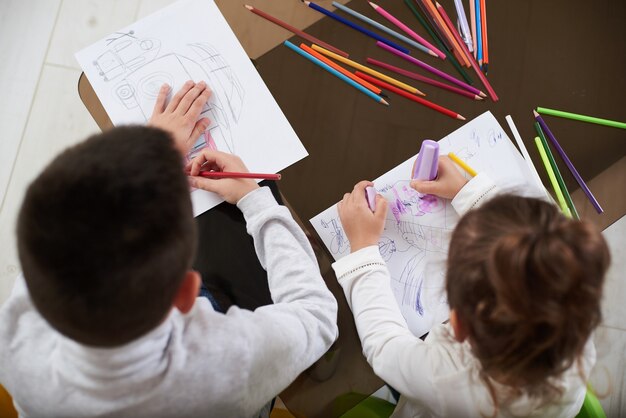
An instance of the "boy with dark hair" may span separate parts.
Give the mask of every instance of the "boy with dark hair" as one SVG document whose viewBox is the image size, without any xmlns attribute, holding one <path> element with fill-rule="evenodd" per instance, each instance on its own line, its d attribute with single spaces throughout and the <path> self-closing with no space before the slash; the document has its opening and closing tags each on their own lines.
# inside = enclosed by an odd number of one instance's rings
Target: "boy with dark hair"
<svg viewBox="0 0 626 418">
<path fill-rule="evenodd" d="M 199 274 L 191 269 L 197 243 L 188 184 L 181 156 L 194 136 L 206 127 L 207 120 L 195 121 L 210 92 L 203 83 L 188 84 L 166 105 L 167 89 L 162 89 L 150 124 L 167 130 L 143 127 L 118 128 L 93 137 L 59 155 L 29 187 L 18 219 L 18 248 L 23 271 L 10 297 L 0 309 L 0 381 L 11 393 L 20 416 L 130 416 L 246 417 L 267 416 L 266 404 L 327 350 L 337 335 L 336 302 L 322 280 L 309 242 L 286 208 L 278 205 L 267 187 L 260 188 L 254 181 L 239 179 L 212 181 L 190 177 L 194 185 L 220 194 L 227 202 L 236 203 L 244 216 L 261 265 L 266 268 L 269 287 L 274 304 L 249 311 L 232 306 L 225 314 L 215 311 L 209 299 L 197 296 L 202 282 Z M 247 171 L 239 158 L 215 151 L 204 151 L 190 169 L 196 175 L 201 163 L 222 171 Z"/>
</svg>

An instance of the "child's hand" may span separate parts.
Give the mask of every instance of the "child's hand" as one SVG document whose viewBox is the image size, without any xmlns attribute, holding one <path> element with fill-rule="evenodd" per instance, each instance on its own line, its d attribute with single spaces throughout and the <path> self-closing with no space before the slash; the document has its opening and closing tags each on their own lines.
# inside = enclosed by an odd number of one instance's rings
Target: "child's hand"
<svg viewBox="0 0 626 418">
<path fill-rule="evenodd" d="M 168 132 L 173 136 L 177 148 L 184 156 L 188 153 L 194 143 L 211 122 L 207 117 L 197 120 L 204 106 L 210 97 L 212 92 L 203 81 L 196 84 L 190 80 L 185 83 L 166 106 L 166 101 L 170 88 L 167 84 L 163 85 L 160 90 L 148 125 L 160 128 Z"/>
<path fill-rule="evenodd" d="M 468 181 L 456 167 L 454 163 L 446 156 L 440 156 L 438 166 L 438 174 L 436 180 L 428 181 L 412 180 L 410 184 L 412 188 L 423 194 L 430 194 L 452 200 Z"/>
<path fill-rule="evenodd" d="M 370 209 L 367 202 L 365 188 L 368 186 L 373 186 L 373 183 L 366 181 L 362 181 L 356 185 L 351 193 L 346 193 L 342 201 L 338 203 L 338 211 L 343 228 L 350 243 L 351 251 L 354 252 L 371 245 L 377 245 L 385 224 L 385 218 L 388 206 L 386 201 L 382 195 L 376 195 L 376 211 L 373 213 Z"/>
<path fill-rule="evenodd" d="M 234 155 L 218 151 L 205 149 L 189 163 L 187 167 L 190 171 L 189 181 L 191 186 L 197 188 L 216 193 L 229 203 L 235 204 L 242 198 L 250 192 L 260 187 L 254 180 L 238 178 L 210 179 L 198 176 L 200 171 L 210 171 L 235 172 L 248 172 L 248 169 L 239 157 Z"/>
</svg>

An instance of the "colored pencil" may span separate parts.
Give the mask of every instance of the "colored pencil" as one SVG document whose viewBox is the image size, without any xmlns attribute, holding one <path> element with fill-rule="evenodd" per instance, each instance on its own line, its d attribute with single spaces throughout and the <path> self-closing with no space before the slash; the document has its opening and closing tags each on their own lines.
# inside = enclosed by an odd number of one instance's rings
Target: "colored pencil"
<svg viewBox="0 0 626 418">
<path fill-rule="evenodd" d="M 466 163 L 462 160 L 455 154 L 452 152 L 448 152 L 448 157 L 454 162 L 466 171 L 470 176 L 475 177 L 478 173 L 473 169 Z"/>
<path fill-rule="evenodd" d="M 465 42 L 470 52 L 473 51 L 473 48 L 471 32 L 468 23 L 466 14 L 461 0 L 454 0 L 457 13 L 458 21 L 460 25 L 462 34 L 463 41 Z"/>
<path fill-rule="evenodd" d="M 386 89 L 410 100 L 414 101 L 455 119 L 464 120 L 466 118 L 456 112 L 455 112 L 436 104 L 398 88 L 383 81 L 357 71 L 356 74 L 360 77 L 382 88 Z"/>
<path fill-rule="evenodd" d="M 349 71 L 332 61 L 303 43 L 300 44 L 300 48 L 331 67 L 332 68 L 338 71 L 347 77 L 360 84 L 364 87 L 370 90 L 377 95 L 381 95 L 382 90 L 376 86 L 356 76 Z"/>
<path fill-rule="evenodd" d="M 472 55 L 467 48 L 467 47 L 463 42 L 462 46 L 465 55 L 469 60 L 475 72 L 487 90 L 491 98 L 494 102 L 498 101 L 499 99 L 493 88 L 481 70 L 476 61 Z M 443 18 L 446 23 L 451 29 L 453 34 L 460 39 L 460 36 L 454 27 L 452 23 L 446 13 L 444 9 L 437 2 L 437 6 L 440 11 Z"/>
<path fill-rule="evenodd" d="M 481 96 L 475 94 L 467 91 L 438 81 L 421 75 L 386 63 L 372 58 L 367 58 L 366 62 L 408 77 L 452 92 L 474 100 L 484 100 Z"/>
<path fill-rule="evenodd" d="M 535 137 L 535 143 L 549 178 L 551 184 L 555 192 L 557 199 L 562 211 L 567 217 L 571 218 L 572 216 L 571 212 L 566 203 L 564 197 L 553 170 L 548 159 L 546 151 L 539 137 Z"/>
<path fill-rule="evenodd" d="M 563 149 L 550 130 L 541 116 L 535 111 L 533 111 L 536 121 L 540 123 L 541 128 L 566 164 L 568 168 L 598 213 L 604 213 L 602 208 L 576 169 Z"/>
<path fill-rule="evenodd" d="M 427 23 L 426 18 L 422 17 L 421 12 L 418 11 L 412 3 L 411 0 L 404 0 L 404 2 L 427 32 L 438 46 L 444 53 L 450 62 L 468 84 L 473 84 L 473 80 L 469 76 L 467 73 L 461 66 L 456 59 L 449 51 L 434 32 L 431 28 L 429 23 Z"/>
<path fill-rule="evenodd" d="M 304 4 L 313 9 L 347 26 L 364 34 L 365 35 L 375 39 L 405 53 L 409 53 L 409 50 L 369 30 L 346 19 L 341 16 L 334 13 L 310 1 L 306 0 L 301 0 Z"/>
<path fill-rule="evenodd" d="M 462 52 L 461 47 L 451 33 L 436 8 L 430 0 L 422 0 L 427 9 L 442 30 L 444 34 L 450 42 L 454 51 L 455 51 L 459 60 L 464 66 L 469 67 L 470 65 L 469 61 L 467 60 Z"/>
<path fill-rule="evenodd" d="M 308 40 L 309 42 L 318 44 L 338 54 L 347 58 L 349 54 L 331 45 L 288 24 L 254 7 L 248 5 L 244 5 L 248 10 L 285 29 L 299 36 L 304 39 Z"/>
<path fill-rule="evenodd" d="M 488 46 L 487 25 L 486 2 L 486 0 L 480 0 L 481 9 L 482 29 L 481 36 L 482 34 L 483 54 L 483 69 L 486 75 L 488 71 L 488 61 L 489 63 L 488 54 Z"/>
<path fill-rule="evenodd" d="M 316 51 L 363 72 L 374 76 L 385 81 L 390 84 L 403 89 L 411 93 L 418 94 L 424 96 L 426 95 L 418 89 L 370 68 L 349 59 L 340 56 L 317 45 L 310 46 Z"/>
<path fill-rule="evenodd" d="M 480 0 L 474 0 L 474 4 L 476 12 L 476 21 L 477 43 L 477 55 L 476 59 L 477 59 L 479 65 L 482 65 L 483 56 L 482 49 L 482 25 L 480 9 Z"/>
<path fill-rule="evenodd" d="M 332 5 L 337 8 L 366 23 L 408 44 L 430 55 L 437 56 L 437 54 L 423 45 L 391 29 L 368 17 L 359 13 L 340 3 L 333 1 Z"/>
<path fill-rule="evenodd" d="M 201 177 L 214 179 L 233 178 L 247 178 L 252 179 L 275 180 L 281 180 L 281 174 L 250 173 L 236 172 L 228 172 L 206 171 L 200 171 L 199 176 Z"/>
<path fill-rule="evenodd" d="M 477 89 L 441 71 L 415 58 L 394 49 L 380 42 L 377 42 L 377 46 L 388 51 L 430 72 L 455 84 L 478 95 L 484 96 L 484 93 Z"/>
<path fill-rule="evenodd" d="M 540 107 L 537 107 L 537 112 L 541 114 L 571 119 L 585 122 L 598 124 L 617 128 L 626 129 L 626 123 L 622 122 L 616 121 L 578 114 L 563 111 Z"/>
<path fill-rule="evenodd" d="M 477 56 L 477 44 L 476 21 L 476 16 L 474 4 L 474 0 L 468 0 L 469 2 L 470 17 L 470 21 L 472 37 L 473 51 L 471 51 L 475 59 Z"/>
<path fill-rule="evenodd" d="M 544 192 L 548 198 L 549 194 L 545 188 L 539 176 L 537 171 L 527 150 L 515 125 L 511 116 L 507 115 L 505 118 L 513 134 L 514 138 L 523 157 L 525 162 L 528 167 L 533 179 L 540 190 L 544 191 Z"/>
<path fill-rule="evenodd" d="M 363 93 L 377 102 L 385 105 L 389 105 L 383 98 L 375 94 L 371 91 L 360 84 L 347 77 L 331 67 L 321 61 L 313 56 L 309 54 L 292 43 L 288 41 L 284 41 L 284 45 L 300 55 L 334 75 L 347 83 Z M 347 59 L 342 57 L 341 57 L 343 59 Z"/>
<path fill-rule="evenodd" d="M 420 9 L 422 14 L 428 21 L 433 30 L 436 34 L 437 39 L 444 44 L 446 49 L 449 51 L 453 51 L 453 48 L 448 39 L 444 35 L 441 28 L 437 24 L 436 20 L 432 17 L 426 6 L 422 0 L 414 0 L 415 4 L 417 4 Z"/>
<path fill-rule="evenodd" d="M 368 2 L 371 7 L 378 13 L 385 18 L 402 30 L 414 39 L 421 44 L 425 46 L 437 56 L 442 59 L 445 59 L 445 54 L 411 29 L 406 25 L 398 19 L 392 15 L 383 8 L 376 4 L 372 2 Z"/>
<path fill-rule="evenodd" d="M 546 152 L 547 156 L 560 188 L 564 196 L 568 206 L 572 214 L 575 219 L 580 219 L 579 215 L 572 200 L 562 176 L 554 158 L 544 134 L 538 122 L 535 122 L 534 125 L 539 137 Z"/>
</svg>

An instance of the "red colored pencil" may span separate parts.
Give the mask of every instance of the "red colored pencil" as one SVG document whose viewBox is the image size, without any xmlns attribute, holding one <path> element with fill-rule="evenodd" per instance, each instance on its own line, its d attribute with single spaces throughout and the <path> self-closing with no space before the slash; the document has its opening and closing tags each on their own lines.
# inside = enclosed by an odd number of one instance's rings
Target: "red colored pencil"
<svg viewBox="0 0 626 418">
<path fill-rule="evenodd" d="M 367 58 L 367 63 L 369 63 L 419 81 L 447 90 L 474 100 L 484 100 L 481 96 L 472 93 L 463 89 L 458 88 L 418 74 L 386 63 L 372 58 Z"/>
<path fill-rule="evenodd" d="M 356 75 L 384 89 L 388 90 L 406 98 L 421 104 L 455 119 L 466 120 L 466 118 L 455 112 L 417 96 L 407 92 L 388 83 L 370 76 L 357 70 Z"/>
<path fill-rule="evenodd" d="M 349 54 L 304 32 L 296 28 L 291 25 L 276 18 L 252 6 L 246 5 L 244 7 L 254 13 L 279 26 L 280 26 L 289 31 L 312 43 L 322 46 L 325 48 L 334 52 L 337 54 L 347 58 Z"/>
<path fill-rule="evenodd" d="M 466 56 L 469 60 L 474 70 L 487 90 L 491 98 L 495 102 L 499 100 L 499 99 L 494 90 L 480 68 L 473 55 L 469 51 L 467 47 L 464 42 L 462 42 L 461 38 L 447 14 L 443 8 L 439 3 L 436 3 L 437 8 L 439 11 L 441 16 L 452 33 L 456 37 L 458 41 L 461 41 L 461 47 Z"/>
<path fill-rule="evenodd" d="M 275 180 L 281 180 L 281 174 L 252 173 L 234 172 L 228 172 L 206 171 L 200 171 L 199 176 L 202 177 L 214 179 L 233 178 L 248 178 L 252 179 Z"/>
</svg>

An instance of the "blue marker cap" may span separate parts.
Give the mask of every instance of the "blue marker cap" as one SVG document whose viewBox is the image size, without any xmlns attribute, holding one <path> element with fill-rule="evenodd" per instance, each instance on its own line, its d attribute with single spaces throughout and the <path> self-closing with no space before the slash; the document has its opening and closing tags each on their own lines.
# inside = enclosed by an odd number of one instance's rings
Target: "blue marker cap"
<svg viewBox="0 0 626 418">
<path fill-rule="evenodd" d="M 412 175 L 412 179 L 423 180 L 434 180 L 437 176 L 439 152 L 439 145 L 437 142 L 430 140 L 424 140 L 422 144 L 418 155 L 416 161 Z"/>
<path fill-rule="evenodd" d="M 376 209 L 376 199 L 377 191 L 374 187 L 368 186 L 365 190 L 367 202 L 370 209 L 373 213 Z"/>
</svg>

